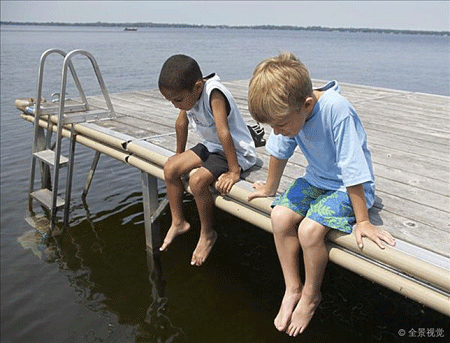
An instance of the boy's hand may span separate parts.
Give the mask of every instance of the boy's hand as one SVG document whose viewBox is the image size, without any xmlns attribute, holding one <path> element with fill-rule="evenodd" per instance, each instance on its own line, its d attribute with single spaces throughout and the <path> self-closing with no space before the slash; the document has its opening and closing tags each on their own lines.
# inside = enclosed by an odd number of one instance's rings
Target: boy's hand
<svg viewBox="0 0 450 343">
<path fill-rule="evenodd" d="M 381 249 L 385 248 L 384 242 L 392 246 L 396 245 L 395 244 L 395 240 L 390 233 L 373 225 L 368 220 L 358 223 L 354 231 L 357 243 L 360 249 L 364 248 L 363 247 L 362 237 L 368 237 L 378 245 Z"/>
<path fill-rule="evenodd" d="M 271 194 L 267 187 L 265 183 L 260 181 L 257 181 L 251 186 L 256 190 L 251 193 L 248 196 L 247 200 L 250 201 L 256 198 L 257 198 L 273 196 L 276 194 Z"/>
<path fill-rule="evenodd" d="M 219 176 L 216 186 L 216 188 L 220 194 L 224 195 L 229 193 L 231 190 L 232 186 L 240 180 L 240 173 L 241 172 L 237 173 L 229 171 Z"/>
</svg>

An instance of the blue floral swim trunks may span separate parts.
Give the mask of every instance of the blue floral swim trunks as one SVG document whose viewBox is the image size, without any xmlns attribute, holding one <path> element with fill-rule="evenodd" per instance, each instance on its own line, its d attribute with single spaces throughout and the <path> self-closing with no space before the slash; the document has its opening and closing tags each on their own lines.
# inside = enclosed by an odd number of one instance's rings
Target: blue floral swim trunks
<svg viewBox="0 0 450 343">
<path fill-rule="evenodd" d="M 324 190 L 314 187 L 302 178 L 299 178 L 291 184 L 285 192 L 274 200 L 271 206 L 284 206 L 299 214 L 323 225 L 347 233 L 352 233 L 352 226 L 356 221 L 354 213 L 348 193 L 340 191 Z"/>
</svg>

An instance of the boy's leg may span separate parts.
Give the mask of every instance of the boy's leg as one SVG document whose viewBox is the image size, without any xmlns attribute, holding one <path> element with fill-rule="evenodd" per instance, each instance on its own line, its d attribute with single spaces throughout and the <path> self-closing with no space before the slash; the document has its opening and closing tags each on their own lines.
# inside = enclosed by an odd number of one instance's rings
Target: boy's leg
<svg viewBox="0 0 450 343">
<path fill-rule="evenodd" d="M 202 160 L 197 154 L 190 150 L 188 150 L 180 154 L 170 157 L 167 161 L 164 167 L 164 174 L 166 187 L 172 218 L 172 222 L 161 247 L 160 246 L 160 251 L 165 251 L 174 238 L 190 229 L 190 224 L 185 219 L 183 212 L 182 204 L 184 193 L 184 187 L 180 178 L 191 170 L 202 165 Z"/>
<path fill-rule="evenodd" d="M 197 245 L 192 255 L 191 264 L 198 266 L 202 265 L 208 256 L 217 238 L 217 232 L 213 228 L 213 210 L 214 204 L 212 195 L 209 187 L 217 178 L 207 169 L 202 167 L 190 177 L 189 184 L 195 199 L 199 214 L 201 224 L 200 237 Z"/>
<path fill-rule="evenodd" d="M 320 290 L 328 259 L 328 251 L 325 242 L 325 237 L 330 228 L 316 222 L 306 217 L 301 223 L 299 227 L 298 236 L 303 252 L 305 268 L 305 283 L 302 292 L 301 298 L 292 314 L 290 323 L 286 333 L 293 337 L 303 332 L 309 323 L 315 311 L 321 300 L 321 294 Z"/>
<path fill-rule="evenodd" d="M 286 286 L 285 292 L 279 312 L 274 321 L 275 327 L 280 331 L 284 331 L 287 327 L 290 321 L 291 315 L 294 309 L 301 297 L 302 291 L 302 284 L 300 276 L 300 267 L 299 263 L 300 245 L 297 232 L 299 224 L 304 217 L 290 209 L 283 206 L 275 206 L 271 213 L 271 217 L 274 239 Z"/>
</svg>

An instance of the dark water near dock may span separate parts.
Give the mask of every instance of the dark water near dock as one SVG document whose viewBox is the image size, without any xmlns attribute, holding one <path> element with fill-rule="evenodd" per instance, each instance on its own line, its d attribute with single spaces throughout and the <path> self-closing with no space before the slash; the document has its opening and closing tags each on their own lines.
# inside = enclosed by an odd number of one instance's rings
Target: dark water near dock
<svg viewBox="0 0 450 343">
<path fill-rule="evenodd" d="M 41 53 L 48 48 L 59 48 L 66 51 L 78 48 L 87 50 L 96 57 L 110 93 L 155 88 L 160 67 L 167 57 L 176 53 L 185 53 L 197 59 L 205 74 L 215 71 L 225 80 L 248 79 L 255 65 L 263 58 L 277 54 L 281 50 L 291 50 L 309 67 L 313 78 L 444 95 L 450 95 L 450 37 L 393 34 L 219 29 L 140 29 L 136 32 L 124 32 L 118 28 L 92 28 L 1 26 L 1 342 L 69 342 L 197 342 L 201 343 L 346 342 L 444 342 L 450 335 L 450 319 L 332 264 L 328 266 L 323 287 L 323 300 L 307 331 L 296 340 L 278 333 L 272 324 L 284 291 L 283 281 L 271 235 L 216 209 L 215 216 L 219 239 L 206 264 L 199 269 L 188 265 L 198 237 L 198 219 L 195 204 L 190 197 L 186 197 L 186 213 L 194 229 L 171 245 L 170 250 L 155 261 L 146 254 L 145 244 L 140 172 L 108 157 L 102 155 L 86 203 L 80 196 L 94 153 L 85 147 L 77 146 L 70 220 L 70 228 L 56 240 L 44 245 L 39 243 L 39 236 L 25 221 L 32 132 L 32 126 L 20 118 L 14 104 L 15 98 L 35 96 L 38 63 Z M 46 66 L 46 95 L 59 91 L 61 60 L 56 58 Z M 87 94 L 99 94 L 90 67 L 77 59 L 75 65 Z M 164 233 L 170 223 L 170 214 L 167 210 L 160 219 Z M 69 96 L 77 93 L 70 87 Z M 445 338 L 435 337 L 441 332 Z"/>
</svg>

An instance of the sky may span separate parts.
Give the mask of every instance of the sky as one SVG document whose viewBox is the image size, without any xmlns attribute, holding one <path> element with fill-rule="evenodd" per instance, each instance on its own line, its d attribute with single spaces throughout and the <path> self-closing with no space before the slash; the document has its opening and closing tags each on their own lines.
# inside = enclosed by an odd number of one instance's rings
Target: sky
<svg viewBox="0 0 450 343">
<path fill-rule="evenodd" d="M 250 25 L 277 25 L 339 27 L 395 29 L 405 30 L 450 31 L 450 1 L 306 1 L 98 1 L 33 1 L 1 0 L 1 21 L 38 22 L 58 22 L 81 23 L 90 22 L 129 23 L 140 22 L 243 26 Z"/>
</svg>

